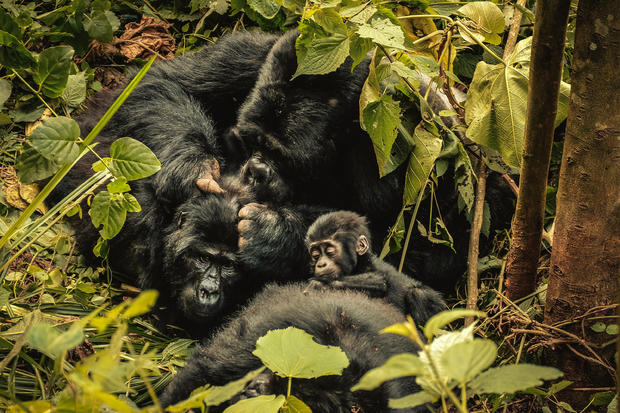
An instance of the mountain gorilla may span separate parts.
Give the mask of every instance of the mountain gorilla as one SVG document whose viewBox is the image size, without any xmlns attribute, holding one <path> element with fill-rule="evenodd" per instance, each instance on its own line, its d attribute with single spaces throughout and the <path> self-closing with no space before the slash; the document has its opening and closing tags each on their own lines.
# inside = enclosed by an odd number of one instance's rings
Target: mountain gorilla
<svg viewBox="0 0 620 413">
<path fill-rule="evenodd" d="M 306 238 L 306 242 L 314 268 L 314 274 L 307 289 L 324 290 L 326 286 L 338 289 L 351 289 L 365 292 L 372 297 L 385 298 L 387 302 L 394 305 L 404 313 L 411 315 L 417 324 L 424 325 L 432 315 L 447 309 L 439 293 L 417 281 L 408 277 L 374 255 L 370 248 L 370 235 L 366 220 L 357 214 L 349 211 L 338 211 L 321 216 L 310 226 Z"/>
<path fill-rule="evenodd" d="M 392 306 L 352 291 L 314 291 L 304 294 L 304 285 L 293 284 L 285 286 L 268 285 L 259 295 L 228 324 L 203 344 L 199 346 L 159 399 L 164 407 L 187 398 L 193 389 L 206 384 L 221 385 L 240 378 L 261 366 L 261 362 L 253 353 L 258 339 L 272 329 L 282 329 L 293 326 L 306 331 L 320 344 L 341 347 L 351 362 L 341 375 L 324 376 L 314 379 L 293 379 L 293 394 L 307 404 L 313 412 L 322 413 L 373 413 L 396 412 L 388 407 L 388 399 L 403 397 L 419 390 L 413 377 L 389 381 L 376 390 L 351 392 L 350 388 L 370 369 L 380 366 L 391 356 L 406 352 L 418 352 L 418 348 L 410 339 L 392 334 L 379 334 L 380 330 L 390 325 L 404 321 L 403 315 Z M 266 370 L 257 382 L 251 382 L 244 391 L 242 398 L 264 394 L 286 394 L 288 380 Z M 209 411 L 220 412 L 225 406 L 210 407 Z M 420 408 L 400 410 L 398 412 L 427 411 Z"/>
</svg>

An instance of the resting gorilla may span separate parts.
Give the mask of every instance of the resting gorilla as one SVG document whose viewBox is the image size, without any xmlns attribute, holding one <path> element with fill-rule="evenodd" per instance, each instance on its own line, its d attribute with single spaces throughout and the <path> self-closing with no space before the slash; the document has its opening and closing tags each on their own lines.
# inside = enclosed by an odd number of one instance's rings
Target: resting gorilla
<svg viewBox="0 0 620 413">
<path fill-rule="evenodd" d="M 295 284 L 286 286 L 268 285 L 240 314 L 208 341 L 198 347 L 186 364 L 166 389 L 160 400 L 164 407 L 186 398 L 192 390 L 207 383 L 221 385 L 240 378 L 263 364 L 252 353 L 258 339 L 270 330 L 286 328 L 292 326 L 305 330 L 320 344 L 340 346 L 349 358 L 350 363 L 341 376 L 326 376 L 310 380 L 299 379 L 293 380 L 293 394 L 309 405 L 314 413 L 349 413 L 353 411 L 370 413 L 397 412 L 387 407 L 388 399 L 401 397 L 419 391 L 413 378 L 408 378 L 390 381 L 373 392 L 361 391 L 353 392 L 349 390 L 367 371 L 382 364 L 391 356 L 406 352 L 417 352 L 418 348 L 410 339 L 392 334 L 378 334 L 380 330 L 392 324 L 404 321 L 404 317 L 394 307 L 351 291 L 336 291 L 303 293 L 304 286 Z M 244 392 L 247 397 L 262 394 L 286 394 L 287 380 L 277 376 L 267 370 L 258 383 L 251 383 Z M 417 410 L 398 410 L 398 412 L 427 411 L 421 408 Z M 220 406 L 208 411 L 221 411 L 224 407 Z"/>
<path fill-rule="evenodd" d="M 338 289 L 351 289 L 365 292 L 372 297 L 383 298 L 406 314 L 410 314 L 418 325 L 425 325 L 430 317 L 446 309 L 446 306 L 439 293 L 416 280 L 410 278 L 375 256 L 370 249 L 370 233 L 365 218 L 349 211 L 337 211 L 320 216 L 310 227 L 306 236 L 306 242 L 314 268 L 312 277 L 308 289 L 324 290 L 327 286 Z"/>
</svg>

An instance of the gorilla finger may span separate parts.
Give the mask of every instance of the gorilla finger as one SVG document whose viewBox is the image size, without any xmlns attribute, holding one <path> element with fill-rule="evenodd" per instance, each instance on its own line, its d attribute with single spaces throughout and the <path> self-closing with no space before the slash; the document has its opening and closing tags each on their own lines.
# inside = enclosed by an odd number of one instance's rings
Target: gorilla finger
<svg viewBox="0 0 620 413">
<path fill-rule="evenodd" d="M 239 233 L 243 233 L 249 230 L 252 224 L 252 221 L 250 220 L 244 219 L 240 221 L 237 226 Z"/>
<path fill-rule="evenodd" d="M 239 237 L 238 243 L 238 247 L 241 248 L 242 248 L 247 244 L 247 240 L 244 238 L 243 237 Z"/>
<path fill-rule="evenodd" d="M 219 194 L 227 192 L 220 187 L 220 186 L 211 175 L 207 177 L 203 177 L 199 178 L 196 182 L 197 187 L 203 192 L 208 193 L 212 193 Z"/>
<path fill-rule="evenodd" d="M 264 204 L 256 203 L 249 203 L 240 209 L 238 216 L 243 219 L 251 218 L 258 214 L 259 213 L 267 209 L 267 208 Z"/>
</svg>

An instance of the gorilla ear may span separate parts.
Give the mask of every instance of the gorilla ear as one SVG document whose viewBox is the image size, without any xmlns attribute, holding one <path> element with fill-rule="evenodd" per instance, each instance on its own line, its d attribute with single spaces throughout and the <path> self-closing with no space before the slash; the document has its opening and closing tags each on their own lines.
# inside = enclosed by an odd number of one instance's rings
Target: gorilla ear
<svg viewBox="0 0 620 413">
<path fill-rule="evenodd" d="M 369 250 L 369 244 L 368 240 L 365 235 L 360 235 L 358 238 L 356 245 L 356 253 L 360 256 L 365 255 Z"/>
</svg>

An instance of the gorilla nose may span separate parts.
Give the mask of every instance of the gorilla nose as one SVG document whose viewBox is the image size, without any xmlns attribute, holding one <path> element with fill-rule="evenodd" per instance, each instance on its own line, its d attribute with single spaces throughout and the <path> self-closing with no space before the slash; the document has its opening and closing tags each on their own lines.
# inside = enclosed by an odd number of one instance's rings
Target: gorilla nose
<svg viewBox="0 0 620 413">
<path fill-rule="evenodd" d="M 251 157 L 246 164 L 243 172 L 244 172 L 246 180 L 251 184 L 260 184 L 268 182 L 273 175 L 273 171 L 270 166 L 257 157 Z"/>
<path fill-rule="evenodd" d="M 198 285 L 196 289 L 196 295 L 198 302 L 202 305 L 208 305 L 216 303 L 219 299 L 219 284 L 213 279 L 203 279 Z"/>
</svg>

